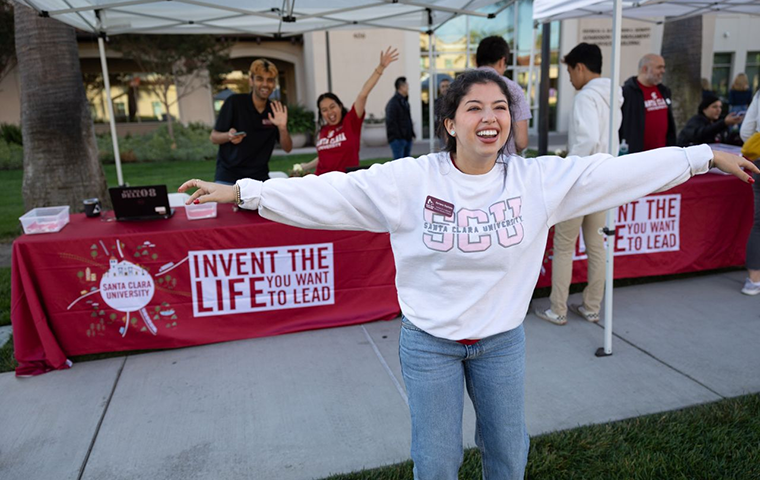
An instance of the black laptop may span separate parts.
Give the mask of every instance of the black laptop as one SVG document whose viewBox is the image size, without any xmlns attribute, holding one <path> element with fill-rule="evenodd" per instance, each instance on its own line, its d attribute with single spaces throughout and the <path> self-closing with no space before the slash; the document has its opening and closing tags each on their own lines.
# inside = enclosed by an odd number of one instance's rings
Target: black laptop
<svg viewBox="0 0 760 480">
<path fill-rule="evenodd" d="M 150 186 L 124 187 L 115 187 L 109 189 L 111 199 L 116 219 L 120 221 L 134 221 L 160 219 L 166 219 L 171 217 L 174 212 L 170 207 L 166 185 L 152 185 Z"/>
</svg>

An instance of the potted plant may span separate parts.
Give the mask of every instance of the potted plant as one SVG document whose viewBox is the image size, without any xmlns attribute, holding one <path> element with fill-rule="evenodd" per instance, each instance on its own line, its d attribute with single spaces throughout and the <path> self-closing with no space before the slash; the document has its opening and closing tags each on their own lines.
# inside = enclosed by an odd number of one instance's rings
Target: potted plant
<svg viewBox="0 0 760 480">
<path fill-rule="evenodd" d="M 384 118 L 376 118 L 371 112 L 365 119 L 363 123 L 362 141 L 365 146 L 372 147 L 383 146 L 388 144 Z"/>
<path fill-rule="evenodd" d="M 314 132 L 315 125 L 313 112 L 300 105 L 290 105 L 288 108 L 288 122 L 287 127 L 292 139 L 293 148 L 299 148 L 303 147 L 308 143 L 310 135 Z"/>
</svg>

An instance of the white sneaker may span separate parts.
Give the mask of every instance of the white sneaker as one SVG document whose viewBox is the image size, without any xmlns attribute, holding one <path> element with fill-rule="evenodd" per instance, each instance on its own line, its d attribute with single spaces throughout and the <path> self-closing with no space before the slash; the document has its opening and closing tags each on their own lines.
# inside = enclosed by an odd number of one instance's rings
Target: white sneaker
<svg viewBox="0 0 760 480">
<path fill-rule="evenodd" d="M 566 325 L 567 321 L 566 315 L 559 315 L 554 312 L 550 308 L 545 310 L 537 309 L 534 310 L 534 314 L 539 318 L 557 325 Z"/>
<path fill-rule="evenodd" d="M 748 295 L 752 296 L 760 294 L 760 283 L 756 283 L 752 282 L 749 278 L 747 278 L 741 291 L 742 294 Z"/>
<path fill-rule="evenodd" d="M 588 309 L 585 306 L 577 304 L 570 304 L 569 309 L 586 320 L 590 322 L 595 323 L 599 322 L 600 317 L 599 314 Z"/>
</svg>

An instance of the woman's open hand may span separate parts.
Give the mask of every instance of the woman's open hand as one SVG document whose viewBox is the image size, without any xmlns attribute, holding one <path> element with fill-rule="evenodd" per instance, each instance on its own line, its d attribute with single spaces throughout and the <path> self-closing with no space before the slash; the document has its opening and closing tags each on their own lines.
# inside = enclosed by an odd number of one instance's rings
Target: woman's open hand
<svg viewBox="0 0 760 480">
<path fill-rule="evenodd" d="M 760 169 L 752 162 L 740 156 L 717 150 L 713 150 L 714 160 L 714 166 L 726 173 L 731 174 L 748 183 L 754 183 L 754 179 L 743 170 L 745 169 L 756 174 L 760 174 Z"/>
<path fill-rule="evenodd" d="M 385 52 L 381 52 L 379 68 L 383 70 L 389 66 L 394 61 L 398 60 L 399 56 L 398 50 L 389 46 Z"/>
<path fill-rule="evenodd" d="M 182 194 L 191 188 L 198 188 L 186 202 L 186 205 L 193 203 L 217 202 L 222 203 L 234 203 L 235 199 L 234 186 L 226 185 L 203 181 L 198 179 L 194 179 L 184 182 L 178 189 Z"/>
</svg>

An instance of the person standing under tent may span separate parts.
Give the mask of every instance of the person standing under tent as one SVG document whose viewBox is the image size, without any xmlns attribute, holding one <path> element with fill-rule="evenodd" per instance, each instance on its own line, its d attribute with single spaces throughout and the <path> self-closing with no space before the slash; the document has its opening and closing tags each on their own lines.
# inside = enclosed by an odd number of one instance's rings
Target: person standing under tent
<svg viewBox="0 0 760 480">
<path fill-rule="evenodd" d="M 510 91 L 514 100 L 513 106 L 515 114 L 512 121 L 513 129 L 513 138 L 509 141 L 506 151 L 510 154 L 518 153 L 528 147 L 528 123 L 532 116 L 529 105 L 525 98 L 522 87 L 516 82 L 505 76 L 510 54 L 510 50 L 506 41 L 501 36 L 490 36 L 481 40 L 476 51 L 476 63 L 479 69 L 488 69 L 494 71 L 500 75 Z"/>
<path fill-rule="evenodd" d="M 361 130 L 365 112 L 365 108 L 368 97 L 385 70 L 390 64 L 398 59 L 398 50 L 388 47 L 385 52 L 381 52 L 379 63 L 363 86 L 350 110 L 346 110 L 338 96 L 331 92 L 324 93 L 317 98 L 317 106 L 320 116 L 320 129 L 316 143 L 317 157 L 309 162 L 294 165 L 294 171 L 308 171 L 316 169 L 316 175 L 335 171 L 344 172 L 349 168 L 359 166 L 359 153 L 361 145 Z"/>
<path fill-rule="evenodd" d="M 665 72 L 665 61 L 661 56 L 654 54 L 647 54 L 642 57 L 638 66 L 638 75 L 629 78 L 623 86 L 624 103 L 622 107 L 622 123 L 618 133 L 621 144 L 625 141 L 628 146 L 628 153 L 634 153 L 667 146 L 677 146 L 676 135 L 676 127 L 672 109 L 671 92 L 666 86 L 662 85 L 662 79 Z"/>
<path fill-rule="evenodd" d="M 277 140 L 285 152 L 292 151 L 292 141 L 287 128 L 287 107 L 276 101 L 269 101 L 269 97 L 275 89 L 278 73 L 277 67 L 271 61 L 259 59 L 251 63 L 249 82 L 252 94 L 235 94 L 225 100 L 210 137 L 211 142 L 219 146 L 216 165 L 215 182 L 231 185 L 240 178 L 252 178 L 263 181 L 269 179 L 269 161 Z"/>
<path fill-rule="evenodd" d="M 623 204 L 655 191 L 670 188 L 708 170 L 712 164 L 746 181 L 750 178 L 741 168 L 760 172 L 751 162 L 724 152 L 714 152 L 707 146 L 662 149 L 618 158 L 602 153 L 584 157 L 527 159 L 504 153 L 512 131 L 512 96 L 501 76 L 487 70 L 471 70 L 457 77 L 444 98 L 438 135 L 446 139 L 446 151 L 374 165 L 367 170 L 264 182 L 247 179 L 228 187 L 195 179 L 186 181 L 178 191 L 197 188 L 187 203 L 232 202 L 274 221 L 305 228 L 389 232 L 396 268 L 396 282 L 402 314 L 399 353 L 412 421 L 411 452 L 416 480 L 456 480 L 463 456 L 462 422 L 465 387 L 476 411 L 476 442 L 482 453 L 484 480 L 523 478 L 529 447 L 524 404 L 525 342 L 523 323 L 540 270 L 549 229 L 553 224 Z"/>
<path fill-rule="evenodd" d="M 395 81 L 394 85 L 396 92 L 386 105 L 385 110 L 385 120 L 387 139 L 390 145 L 394 159 L 402 158 L 410 156 L 413 142 L 415 136 L 408 98 L 409 86 L 405 77 L 398 77 Z"/>
<path fill-rule="evenodd" d="M 551 305 L 549 309 L 536 309 L 534 313 L 540 318 L 558 325 L 567 324 L 568 296 L 571 282 L 575 247 L 581 227 L 588 258 L 588 283 L 584 290 L 581 304 L 570 304 L 569 309 L 589 322 L 598 322 L 605 285 L 605 253 L 604 240 L 599 231 L 605 226 L 606 212 L 601 211 L 555 224 L 554 231 L 552 269 Z M 602 52 L 596 44 L 580 43 L 564 57 L 571 83 L 578 92 L 575 98 L 571 115 L 568 136 L 568 156 L 585 156 L 609 152 L 610 120 L 610 101 L 611 79 L 601 77 L 602 65 Z M 623 105 L 622 90 L 618 87 L 618 104 Z M 621 127 L 619 115 L 613 128 L 615 132 Z M 619 143 L 615 137 L 612 147 L 614 152 L 618 151 Z"/>
</svg>

